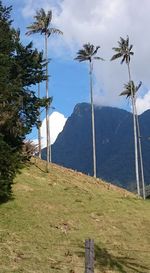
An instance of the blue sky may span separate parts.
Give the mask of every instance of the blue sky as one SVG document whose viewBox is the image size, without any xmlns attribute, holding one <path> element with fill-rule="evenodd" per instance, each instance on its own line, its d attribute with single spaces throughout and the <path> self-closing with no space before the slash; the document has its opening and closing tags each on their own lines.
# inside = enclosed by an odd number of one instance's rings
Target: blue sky
<svg viewBox="0 0 150 273">
<path fill-rule="evenodd" d="M 73 0 L 2 0 L 3 4 L 7 6 L 12 5 L 13 9 L 12 13 L 13 25 L 21 30 L 21 39 L 25 44 L 32 40 L 34 44 L 39 50 L 43 49 L 44 43 L 44 38 L 38 34 L 30 37 L 25 36 L 26 26 L 30 25 L 33 21 L 33 17 L 37 9 L 42 8 L 53 11 L 53 25 L 63 31 L 63 36 L 50 37 L 48 50 L 49 56 L 52 60 L 49 65 L 49 74 L 51 75 L 49 83 L 49 93 L 53 98 L 53 107 L 55 107 L 57 112 L 61 113 L 66 117 L 70 116 L 76 104 L 84 101 L 89 102 L 89 89 L 88 68 L 86 64 L 77 62 L 73 60 L 77 51 L 81 48 L 84 43 L 91 42 L 96 46 L 101 45 L 99 55 L 105 59 L 105 62 L 96 62 L 94 65 L 94 100 L 96 105 L 103 105 L 114 106 L 130 110 L 130 104 L 124 98 L 117 96 L 123 90 L 123 84 L 128 82 L 128 78 L 126 65 L 120 65 L 119 61 L 113 62 L 109 61 L 113 54 L 112 47 L 117 45 L 120 36 L 125 38 L 129 34 L 130 42 L 134 45 L 133 49 L 135 53 L 131 62 L 131 67 L 132 79 L 137 83 L 141 80 L 143 84 L 137 99 L 137 105 L 140 113 L 150 108 L 150 71 L 149 67 L 150 61 L 150 38 L 149 31 L 150 19 L 149 15 L 150 9 L 150 4 L 149 0 L 138 1 L 138 6 L 136 0 Z M 45 93 L 45 89 L 43 84 L 41 87 L 43 96 Z"/>
<path fill-rule="evenodd" d="M 54 50 L 51 52 L 51 39 L 57 40 L 62 38 L 60 37 L 51 37 L 49 40 L 49 58 L 51 58 L 49 65 L 49 73 L 50 77 L 49 82 L 49 95 L 53 97 L 53 106 L 58 111 L 62 113 L 67 117 L 72 113 L 74 107 L 77 103 L 89 100 L 88 87 L 88 72 L 87 68 L 85 64 L 80 64 L 72 59 L 76 56 L 76 50 L 70 57 L 68 53 L 64 56 L 64 52 L 62 58 L 56 54 Z M 2 2 L 7 6 L 11 5 L 13 6 L 12 15 L 12 19 L 14 20 L 13 25 L 17 28 L 19 27 L 21 31 L 21 37 L 22 41 L 26 44 L 27 42 L 32 41 L 34 46 L 39 48 L 39 50 L 43 50 L 44 41 L 44 37 L 43 37 L 38 34 L 34 36 L 26 37 L 25 32 L 27 31 L 26 27 L 33 21 L 32 17 L 27 18 L 23 16 L 22 11 L 25 6 L 22 1 L 16 0 L 10 1 L 12 0 L 7 0 Z M 45 95 L 45 84 L 42 84 L 41 89 L 42 94 Z M 33 89 L 36 90 L 36 87 Z"/>
</svg>

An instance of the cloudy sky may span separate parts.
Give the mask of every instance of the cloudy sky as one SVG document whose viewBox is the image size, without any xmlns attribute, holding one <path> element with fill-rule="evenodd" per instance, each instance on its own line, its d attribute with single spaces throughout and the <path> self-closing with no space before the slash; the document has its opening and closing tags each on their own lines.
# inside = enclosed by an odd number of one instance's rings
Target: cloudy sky
<svg viewBox="0 0 150 273">
<path fill-rule="evenodd" d="M 89 42 L 94 44 L 95 46 L 100 45 L 99 55 L 105 59 L 105 62 L 98 61 L 94 63 L 94 99 L 96 104 L 114 106 L 130 110 L 129 102 L 124 98 L 117 96 L 122 90 L 123 84 L 128 82 L 127 68 L 125 64 L 121 65 L 119 61 L 110 62 L 110 59 L 113 54 L 112 47 L 116 46 L 120 36 L 125 38 L 129 34 L 130 42 L 133 46 L 134 55 L 131 61 L 131 70 L 132 78 L 137 84 L 142 80 L 142 87 L 140 88 L 137 100 L 138 111 L 141 113 L 150 107 L 150 71 L 149 67 L 150 61 L 150 37 L 149 33 L 150 19 L 150 0 L 145 0 L 139 1 L 133 0 L 64 0 L 2 0 L 3 4 L 13 6 L 12 18 L 14 19 L 14 26 L 21 28 L 21 36 L 24 44 L 32 40 L 35 46 L 42 50 L 44 43 L 44 38 L 39 35 L 25 37 L 26 27 L 32 23 L 35 11 L 41 7 L 47 10 L 51 9 L 53 12 L 53 18 L 52 23 L 64 32 L 63 36 L 50 37 L 49 42 L 49 56 L 52 60 L 49 66 L 49 73 L 51 76 L 49 86 L 49 91 L 53 98 L 53 105 L 57 111 L 67 117 L 71 114 L 76 103 L 85 101 L 89 102 L 88 75 L 88 66 L 83 63 L 79 64 L 73 60 L 77 51 L 81 48 L 83 44 Z M 42 85 L 43 96 L 45 91 Z"/>
</svg>

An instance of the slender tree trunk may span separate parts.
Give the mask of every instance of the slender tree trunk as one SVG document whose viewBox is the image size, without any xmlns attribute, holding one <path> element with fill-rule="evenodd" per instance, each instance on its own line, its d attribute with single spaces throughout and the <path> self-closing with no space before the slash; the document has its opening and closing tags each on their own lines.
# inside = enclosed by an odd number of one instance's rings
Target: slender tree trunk
<svg viewBox="0 0 150 273">
<path fill-rule="evenodd" d="M 39 153 L 39 157 L 41 160 L 41 125 L 38 129 L 38 139 Z M 38 96 L 40 99 L 40 83 L 38 83 Z M 38 116 L 39 121 L 41 121 L 40 118 L 40 111 L 39 114 L 39 118 Z"/>
<path fill-rule="evenodd" d="M 133 120 L 134 136 L 134 142 L 135 158 L 135 168 L 136 176 L 137 192 L 140 197 L 140 193 L 139 178 L 139 173 L 138 158 L 138 152 L 137 137 L 136 119 L 135 109 L 134 96 L 132 88 L 131 76 L 129 62 L 128 60 L 127 65 L 128 67 L 129 81 L 131 85 L 131 98 L 132 104 L 133 116 Z"/>
<path fill-rule="evenodd" d="M 47 143 L 47 172 L 49 168 L 49 164 L 48 163 L 51 162 L 51 152 L 50 137 L 50 132 L 49 117 L 49 105 L 47 105 L 46 108 L 46 129 Z M 47 50 L 48 42 L 48 38 L 46 34 L 45 35 L 45 51 L 46 67 L 46 77 L 47 75 L 46 84 L 46 98 L 49 98 L 48 83 L 49 80 L 48 75 L 48 48 Z"/>
<path fill-rule="evenodd" d="M 92 71 L 93 69 L 91 61 L 90 63 L 90 88 L 91 104 L 91 108 L 92 124 L 92 140 L 93 156 L 93 176 L 96 177 L 96 151 L 95 136 L 95 120 L 94 111 L 93 96 L 93 86 Z"/>
<path fill-rule="evenodd" d="M 140 164 L 141 172 L 142 188 L 143 194 L 143 198 L 145 201 L 145 182 L 144 175 L 143 162 L 142 149 L 141 142 L 141 138 L 140 129 L 138 115 L 137 116 L 136 102 L 135 104 L 135 113 L 136 117 L 137 131 L 138 137 L 139 153 Z"/>
</svg>

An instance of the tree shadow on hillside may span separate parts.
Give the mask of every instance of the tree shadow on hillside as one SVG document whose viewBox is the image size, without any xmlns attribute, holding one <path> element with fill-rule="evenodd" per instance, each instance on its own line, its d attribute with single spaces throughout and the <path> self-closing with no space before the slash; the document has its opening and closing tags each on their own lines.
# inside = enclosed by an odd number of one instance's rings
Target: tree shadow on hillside
<svg viewBox="0 0 150 273">
<path fill-rule="evenodd" d="M 111 269 L 117 269 L 119 272 L 124 273 L 134 272 L 141 273 L 148 272 L 149 269 L 145 266 L 144 266 L 138 261 L 133 258 L 126 256 L 128 255 L 122 256 L 116 256 L 109 252 L 106 248 L 102 248 L 97 245 L 95 245 L 95 260 L 96 266 L 100 268 L 101 266 L 104 267 L 108 267 Z"/>
<path fill-rule="evenodd" d="M 94 246 L 95 254 L 95 269 L 97 269 L 102 270 L 99 272 L 103 272 L 105 270 L 116 270 L 121 273 L 127 273 L 131 272 L 140 273 L 145 273 L 149 272 L 150 268 L 147 267 L 142 265 L 139 261 L 135 260 L 132 256 L 132 258 L 127 255 L 117 256 L 111 253 L 105 248 L 103 248 L 97 245 Z M 79 254 L 79 256 L 85 256 L 85 254 L 84 250 L 77 254 Z"/>
<path fill-rule="evenodd" d="M 40 170 L 40 171 L 44 173 L 49 173 L 47 171 L 42 169 L 42 168 L 35 164 L 34 164 L 36 168 Z"/>
</svg>

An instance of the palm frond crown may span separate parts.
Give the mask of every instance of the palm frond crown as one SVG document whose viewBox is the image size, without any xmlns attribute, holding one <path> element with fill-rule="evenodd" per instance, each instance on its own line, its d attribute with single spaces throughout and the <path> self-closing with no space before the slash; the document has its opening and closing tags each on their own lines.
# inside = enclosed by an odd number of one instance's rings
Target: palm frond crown
<svg viewBox="0 0 150 273">
<path fill-rule="evenodd" d="M 135 93 L 138 91 L 142 84 L 141 80 L 140 82 L 136 87 L 133 81 L 131 81 L 126 84 L 124 84 L 124 92 L 123 90 L 120 94 L 120 96 L 124 95 L 128 96 L 125 98 L 131 97 L 131 93 L 133 92 L 133 96 L 135 96 Z"/>
<path fill-rule="evenodd" d="M 133 47 L 133 45 L 129 45 L 129 39 L 128 35 L 126 39 L 125 39 L 121 37 L 120 36 L 120 41 L 118 41 L 118 47 L 113 47 L 112 49 L 117 53 L 112 56 L 111 61 L 114 60 L 119 59 L 117 58 L 122 58 L 121 63 L 121 64 L 125 61 L 127 63 L 131 62 L 130 61 L 131 55 L 135 54 L 133 53 L 135 52 L 131 51 Z"/>
<path fill-rule="evenodd" d="M 46 13 L 44 9 L 42 7 L 41 9 L 36 11 L 36 15 L 34 16 L 35 20 L 31 25 L 27 27 L 28 31 L 27 30 L 26 35 L 29 35 L 37 33 L 44 34 L 48 36 L 48 37 L 52 34 L 64 34 L 59 29 L 52 27 L 50 27 L 52 19 L 52 11 L 50 10 Z"/>
<path fill-rule="evenodd" d="M 87 61 L 91 62 L 93 60 L 91 59 L 103 60 L 104 60 L 104 59 L 98 56 L 95 55 L 97 54 L 99 47 L 100 49 L 100 46 L 96 46 L 96 49 L 93 44 L 87 43 L 88 44 L 84 44 L 82 49 L 80 49 L 77 53 L 77 57 L 73 59 L 80 61 L 78 62 Z"/>
</svg>

